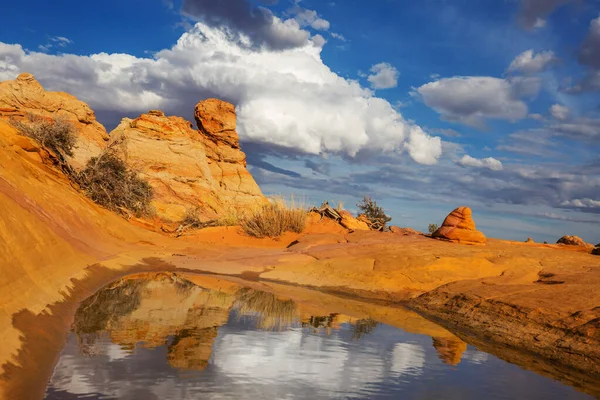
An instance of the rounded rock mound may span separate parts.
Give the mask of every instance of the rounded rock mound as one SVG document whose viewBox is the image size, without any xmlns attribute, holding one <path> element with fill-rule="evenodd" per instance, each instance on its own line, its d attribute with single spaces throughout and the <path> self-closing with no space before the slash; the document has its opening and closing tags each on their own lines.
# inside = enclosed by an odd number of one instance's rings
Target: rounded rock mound
<svg viewBox="0 0 600 400">
<path fill-rule="evenodd" d="M 566 235 L 562 237 L 557 241 L 557 244 L 561 244 L 573 246 L 593 247 L 593 246 L 587 243 L 581 238 L 577 236 L 574 236 Z"/>
<path fill-rule="evenodd" d="M 472 210 L 468 207 L 463 206 L 454 210 L 448 215 L 439 229 L 432 234 L 433 238 L 459 243 L 468 244 L 485 244 L 486 238 L 484 234 L 476 229 L 475 223 L 472 217 Z"/>
</svg>

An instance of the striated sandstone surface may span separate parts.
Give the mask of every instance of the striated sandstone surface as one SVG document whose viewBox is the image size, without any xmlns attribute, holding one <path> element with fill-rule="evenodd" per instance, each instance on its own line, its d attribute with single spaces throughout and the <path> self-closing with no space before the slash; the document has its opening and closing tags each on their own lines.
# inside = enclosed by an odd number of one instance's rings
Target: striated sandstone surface
<svg viewBox="0 0 600 400">
<path fill-rule="evenodd" d="M 439 229 L 432 234 L 432 237 L 459 243 L 472 244 L 485 244 L 486 238 L 484 234 L 477 230 L 473 219 L 471 208 L 462 206 L 456 209 L 448 215 Z"/>
<path fill-rule="evenodd" d="M 406 236 L 415 235 L 423 235 L 423 233 L 416 230 L 410 227 L 402 228 L 398 226 L 390 226 L 389 230 L 391 233 L 398 234 Z"/>
<path fill-rule="evenodd" d="M 196 109 L 205 119 L 199 131 L 192 128 L 192 124 L 180 117 L 166 116 L 160 111 L 154 110 L 133 120 L 125 119 L 111 134 L 111 142 L 120 147 L 128 164 L 150 183 L 154 190 L 153 206 L 161 219 L 169 221 L 181 221 L 189 210 L 198 209 L 201 219 L 208 220 L 236 212 L 240 213 L 265 201 L 260 189 L 246 168 L 245 154 L 240 150 L 235 125 L 235 115 L 232 105 L 216 100 L 208 100 L 199 103 Z M 208 108 L 202 106 L 206 103 L 213 106 Z"/>
<path fill-rule="evenodd" d="M 61 117 L 71 122 L 77 130 L 78 141 L 73 151 L 74 155 L 69 161 L 76 168 L 82 168 L 90 158 L 99 154 L 106 146 L 109 138 L 104 127 L 97 121 L 94 113 L 88 105 L 68 93 L 45 91 L 41 84 L 31 74 L 23 73 L 18 76 L 16 80 L 0 82 L 0 119 L 7 121 L 11 119 L 22 120 L 29 114 L 53 118 Z"/>
</svg>

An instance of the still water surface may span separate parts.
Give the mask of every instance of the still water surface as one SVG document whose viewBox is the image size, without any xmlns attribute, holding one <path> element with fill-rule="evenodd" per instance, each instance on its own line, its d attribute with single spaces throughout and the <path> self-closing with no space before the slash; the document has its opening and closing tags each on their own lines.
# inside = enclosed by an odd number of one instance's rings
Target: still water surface
<svg viewBox="0 0 600 400">
<path fill-rule="evenodd" d="M 173 275 L 165 275 L 151 279 L 124 279 L 109 285 L 82 303 L 76 314 L 74 325 L 47 388 L 46 399 L 233 399 L 344 398 L 466 399 L 578 399 L 590 397 L 560 383 L 508 363 L 464 343 L 449 332 L 405 310 L 381 313 L 381 308 L 372 312 L 397 326 L 379 322 L 369 315 L 369 308 L 349 307 L 347 301 L 307 302 L 289 299 L 266 292 L 223 283 L 197 284 Z"/>
</svg>

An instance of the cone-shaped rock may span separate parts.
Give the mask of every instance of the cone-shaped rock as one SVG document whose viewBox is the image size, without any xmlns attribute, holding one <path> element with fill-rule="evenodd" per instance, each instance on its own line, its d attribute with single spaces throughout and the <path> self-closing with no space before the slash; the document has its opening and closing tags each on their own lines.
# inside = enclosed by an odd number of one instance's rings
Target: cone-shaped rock
<svg viewBox="0 0 600 400">
<path fill-rule="evenodd" d="M 474 244 L 484 244 L 486 241 L 486 237 L 482 232 L 478 231 L 472 218 L 472 212 L 470 208 L 462 206 L 456 209 L 448 215 L 439 229 L 432 234 L 432 237 L 459 243 Z"/>
</svg>

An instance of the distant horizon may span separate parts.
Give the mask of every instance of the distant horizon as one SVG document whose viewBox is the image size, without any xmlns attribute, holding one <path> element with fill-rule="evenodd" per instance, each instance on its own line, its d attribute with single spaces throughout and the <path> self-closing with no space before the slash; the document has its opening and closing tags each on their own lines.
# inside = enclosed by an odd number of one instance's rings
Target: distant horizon
<svg viewBox="0 0 600 400">
<path fill-rule="evenodd" d="M 216 97 L 235 104 L 242 150 L 247 154 L 249 170 L 265 194 L 305 197 L 316 206 L 325 200 L 343 201 L 350 212 L 364 195 L 371 195 L 393 218 L 391 224 L 425 231 L 430 223 L 439 224 L 456 206 L 471 206 L 478 229 L 493 238 L 554 243 L 563 235 L 576 235 L 595 245 L 600 239 L 600 3 L 590 0 L 482 2 L 426 0 L 417 4 L 348 0 L 340 4 L 310 0 L 166 0 L 147 5 L 111 3 L 91 6 L 68 0 L 59 6 L 36 0 L 28 12 L 13 2 L 3 7 L 6 28 L 0 36 L 0 81 L 15 79 L 20 72 L 31 72 L 47 90 L 68 92 L 89 104 L 109 133 L 123 117 L 135 117 L 154 108 L 193 121 L 193 107 L 201 98 Z"/>
</svg>

